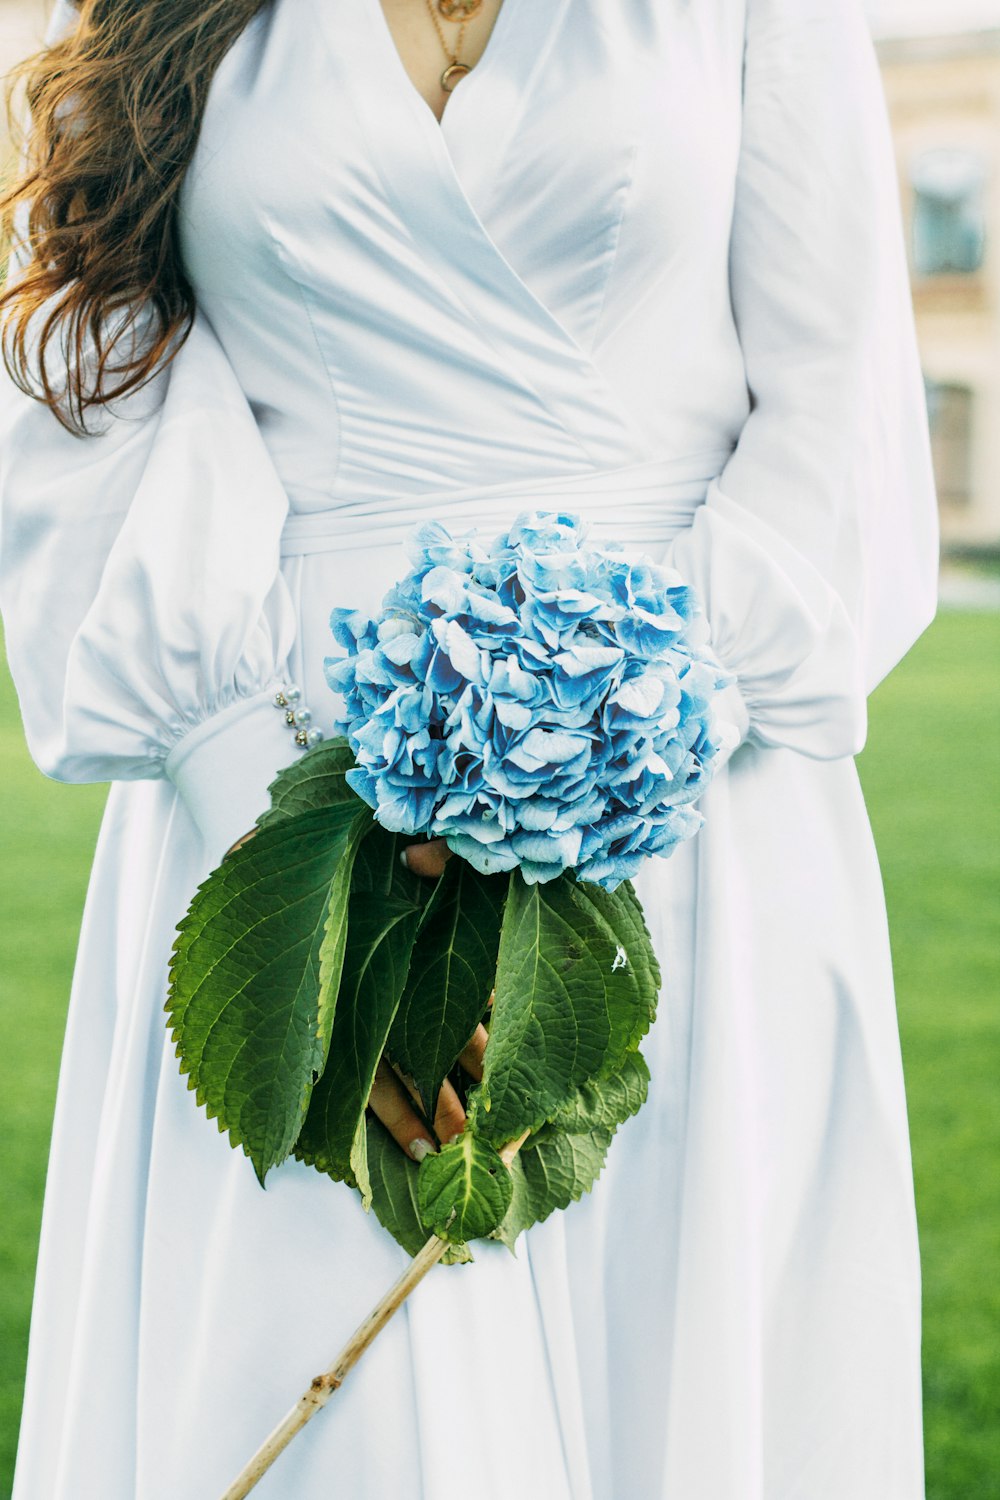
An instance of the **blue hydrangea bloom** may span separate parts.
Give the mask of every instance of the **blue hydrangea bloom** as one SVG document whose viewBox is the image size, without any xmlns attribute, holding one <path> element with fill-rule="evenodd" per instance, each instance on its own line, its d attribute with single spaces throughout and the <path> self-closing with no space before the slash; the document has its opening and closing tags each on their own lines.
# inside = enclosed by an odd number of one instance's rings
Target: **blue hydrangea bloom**
<svg viewBox="0 0 1000 1500">
<path fill-rule="evenodd" d="M 568 869 L 609 889 L 634 875 L 649 854 L 666 855 L 699 830 L 703 816 L 692 806 L 712 773 L 720 747 L 713 716 L 714 694 L 730 680 L 707 649 L 697 600 L 676 574 L 646 559 L 628 561 L 619 546 L 588 543 L 586 526 L 573 514 L 534 512 L 521 514 L 507 532 L 485 546 L 473 533 L 455 538 L 438 522 L 416 527 L 408 547 L 412 569 L 386 596 L 377 619 L 342 607 L 332 611 L 331 630 L 347 657 L 326 661 L 328 682 L 345 700 L 345 715 L 336 727 L 348 740 L 357 763 L 347 779 L 388 830 L 440 837 L 484 874 L 519 868 L 528 882 L 551 880 Z"/>
</svg>

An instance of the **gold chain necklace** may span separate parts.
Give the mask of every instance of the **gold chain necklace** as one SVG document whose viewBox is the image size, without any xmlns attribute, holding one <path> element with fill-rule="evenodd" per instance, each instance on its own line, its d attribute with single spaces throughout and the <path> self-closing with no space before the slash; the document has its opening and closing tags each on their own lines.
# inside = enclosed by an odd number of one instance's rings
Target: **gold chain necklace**
<svg viewBox="0 0 1000 1500">
<path fill-rule="evenodd" d="M 436 30 L 448 63 L 440 75 L 440 87 L 449 94 L 460 80 L 471 71 L 471 65 L 458 61 L 469 16 L 476 13 L 481 5 L 481 0 L 437 0 L 438 8 L 442 14 L 451 19 L 461 11 L 462 19 L 459 27 L 454 50 L 450 49 L 431 0 L 426 0 L 428 11 Z"/>
</svg>

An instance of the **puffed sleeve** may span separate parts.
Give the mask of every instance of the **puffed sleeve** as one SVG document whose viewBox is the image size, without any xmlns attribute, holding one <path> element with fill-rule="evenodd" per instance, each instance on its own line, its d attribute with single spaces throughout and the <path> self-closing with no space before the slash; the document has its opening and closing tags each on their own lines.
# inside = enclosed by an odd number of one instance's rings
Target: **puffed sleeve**
<svg viewBox="0 0 1000 1500">
<path fill-rule="evenodd" d="M 866 735 L 866 697 L 934 617 L 938 556 L 937 509 L 889 126 L 874 48 L 858 0 L 747 0 L 743 123 L 730 252 L 730 294 L 745 363 L 751 410 L 736 447 L 689 528 L 673 541 L 670 561 L 701 593 L 717 653 L 736 676 L 749 716 L 749 740 L 829 759 L 859 752 Z"/>
<path fill-rule="evenodd" d="M 0 448 L 0 592 L 9 656 L 32 755 L 44 773 L 63 781 L 93 781 L 166 777 L 176 783 L 212 854 L 220 856 L 267 805 L 266 788 L 278 768 L 297 752 L 272 696 L 285 673 L 295 631 L 294 608 L 279 568 L 281 530 L 288 503 L 244 393 L 212 329 L 200 313 L 185 344 L 150 386 L 101 419 L 98 436 L 78 437 L 65 431 L 47 408 L 5 383 Z"/>
<path fill-rule="evenodd" d="M 71 436 L 44 405 L 23 395 L 0 370 L 0 598 L 8 654 L 32 755 L 43 772 L 64 782 L 166 778 L 175 783 L 214 859 L 248 829 L 267 802 L 266 786 L 296 750 L 272 698 L 286 675 L 296 624 L 292 602 L 280 571 L 280 537 L 288 502 L 243 390 L 209 322 L 199 311 L 187 341 L 147 387 L 103 411 L 96 436 Z M 79 22 L 72 0 L 56 0 L 45 36 L 50 45 Z"/>
</svg>

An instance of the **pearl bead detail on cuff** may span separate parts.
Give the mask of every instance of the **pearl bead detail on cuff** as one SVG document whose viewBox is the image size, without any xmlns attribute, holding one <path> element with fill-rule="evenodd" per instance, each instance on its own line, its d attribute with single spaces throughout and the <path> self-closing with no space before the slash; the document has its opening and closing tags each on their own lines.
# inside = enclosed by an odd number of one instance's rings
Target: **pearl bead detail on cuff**
<svg viewBox="0 0 1000 1500">
<path fill-rule="evenodd" d="M 313 748 L 324 740 L 323 732 L 312 725 L 312 713 L 306 706 L 301 704 L 301 690 L 294 683 L 282 686 L 275 696 L 274 706 L 285 711 L 285 721 L 294 731 L 294 743 L 305 750 Z"/>
</svg>

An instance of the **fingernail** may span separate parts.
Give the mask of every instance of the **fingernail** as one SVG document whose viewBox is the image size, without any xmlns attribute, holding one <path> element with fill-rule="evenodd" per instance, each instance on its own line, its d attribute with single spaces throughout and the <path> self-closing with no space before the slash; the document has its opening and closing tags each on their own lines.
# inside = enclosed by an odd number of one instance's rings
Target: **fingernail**
<svg viewBox="0 0 1000 1500">
<path fill-rule="evenodd" d="M 455 1134 L 448 1140 L 447 1144 L 454 1144 L 459 1142 L 462 1138 L 462 1132 L 460 1132 Z"/>
<path fill-rule="evenodd" d="M 399 852 L 399 862 L 405 869 L 409 869 L 408 856 L 407 858 L 408 852 L 407 848 L 405 848 Z"/>
<path fill-rule="evenodd" d="M 418 1138 L 411 1142 L 408 1149 L 413 1159 L 420 1163 L 429 1154 L 433 1151 L 433 1147 L 431 1143 L 425 1139 Z"/>
</svg>

